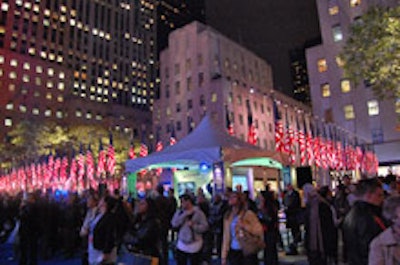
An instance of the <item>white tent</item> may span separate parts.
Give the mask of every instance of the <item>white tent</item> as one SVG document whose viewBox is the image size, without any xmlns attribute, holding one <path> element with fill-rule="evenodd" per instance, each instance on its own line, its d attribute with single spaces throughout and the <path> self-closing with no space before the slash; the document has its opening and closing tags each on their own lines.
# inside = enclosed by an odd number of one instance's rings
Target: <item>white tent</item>
<svg viewBox="0 0 400 265">
<path fill-rule="evenodd" d="M 198 166 L 201 162 L 209 165 L 221 161 L 233 163 L 238 163 L 243 166 L 268 166 L 265 161 L 266 158 L 269 158 L 268 162 L 271 167 L 280 168 L 282 164 L 286 164 L 288 158 L 277 152 L 261 150 L 260 148 L 231 136 L 221 129 L 211 120 L 209 116 L 205 116 L 198 126 L 192 132 L 172 146 L 167 147 L 162 151 L 153 153 L 146 157 L 133 159 L 126 162 L 126 172 L 135 172 L 144 168 L 153 167 L 171 167 L 180 168 Z M 248 160 L 255 157 L 256 159 Z"/>
</svg>

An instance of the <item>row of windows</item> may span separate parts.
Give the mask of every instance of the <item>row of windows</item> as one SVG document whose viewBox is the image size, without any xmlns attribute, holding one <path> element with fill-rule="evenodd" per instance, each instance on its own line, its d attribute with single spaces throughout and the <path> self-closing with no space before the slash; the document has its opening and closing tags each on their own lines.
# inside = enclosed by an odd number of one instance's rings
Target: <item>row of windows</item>
<svg viewBox="0 0 400 265">
<path fill-rule="evenodd" d="M 329 0 L 328 3 L 328 13 L 333 16 L 334 15 L 338 15 L 340 10 L 338 1 L 341 1 L 339 0 Z M 356 7 L 360 5 L 361 5 L 361 0 L 349 0 L 349 3 L 350 7 Z"/>
<path fill-rule="evenodd" d="M 43 66 L 37 65 L 35 67 L 35 71 L 36 73 L 41 74 L 45 72 L 46 70 L 47 76 L 52 77 L 56 76 L 56 71 L 55 69 L 50 67 L 45 70 L 44 71 Z M 16 59 L 11 59 L 9 63 L 9 65 L 15 68 L 21 63 L 23 69 L 28 71 L 31 70 L 31 65 L 29 62 L 25 62 L 25 61 L 20 62 Z M 60 80 L 64 80 L 65 78 L 65 74 L 62 70 L 58 73 L 58 77 Z M 0 55 L 0 65 L 6 64 L 5 63 L 5 57 L 2 55 Z M 16 77 L 15 71 L 13 75 L 15 75 Z"/>
<path fill-rule="evenodd" d="M 341 93 L 349 93 L 351 90 L 351 82 L 347 79 L 342 79 L 340 82 Z M 322 97 L 326 98 L 331 96 L 331 88 L 329 83 L 325 83 L 320 86 L 320 88 Z"/>
<path fill-rule="evenodd" d="M 379 115 L 379 104 L 377 100 L 371 100 L 367 102 L 368 115 L 370 116 L 374 116 Z M 355 114 L 354 107 L 352 104 L 348 104 L 343 107 L 344 115 L 346 120 L 350 120 L 355 119 Z"/>
</svg>

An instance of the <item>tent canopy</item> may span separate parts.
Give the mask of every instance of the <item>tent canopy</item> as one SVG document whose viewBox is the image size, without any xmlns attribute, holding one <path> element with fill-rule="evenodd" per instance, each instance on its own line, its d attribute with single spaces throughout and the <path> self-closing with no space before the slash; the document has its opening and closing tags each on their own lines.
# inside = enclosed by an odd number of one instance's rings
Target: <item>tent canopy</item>
<svg viewBox="0 0 400 265">
<path fill-rule="evenodd" d="M 152 167 L 173 167 L 177 168 L 190 167 L 197 167 L 201 163 L 212 164 L 222 160 L 226 162 L 234 162 L 251 157 L 268 157 L 279 163 L 285 163 L 285 160 L 280 153 L 264 151 L 257 147 L 231 136 L 217 126 L 207 114 L 192 132 L 172 146 L 168 146 L 162 151 L 153 153 L 146 157 L 128 160 L 126 163 L 126 172 L 135 172 L 144 168 Z"/>
</svg>

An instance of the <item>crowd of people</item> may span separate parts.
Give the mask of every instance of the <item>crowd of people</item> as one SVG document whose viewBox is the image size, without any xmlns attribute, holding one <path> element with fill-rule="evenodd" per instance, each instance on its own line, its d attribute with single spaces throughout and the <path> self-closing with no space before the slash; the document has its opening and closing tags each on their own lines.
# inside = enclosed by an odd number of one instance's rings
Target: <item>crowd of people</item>
<svg viewBox="0 0 400 265">
<path fill-rule="evenodd" d="M 278 265 L 278 250 L 285 250 L 287 255 L 297 255 L 301 245 L 304 249 L 310 265 L 323 265 L 336 264 L 340 261 L 352 265 L 400 264 L 400 201 L 396 178 L 388 183 L 376 178 L 363 179 L 355 183 L 346 175 L 333 192 L 328 186 L 317 187 L 309 183 L 298 190 L 288 183 L 280 196 L 267 187 L 252 200 L 249 191 L 242 191 L 241 187 L 229 188 L 208 198 L 200 187 L 196 192 L 185 192 L 176 199 L 172 187 L 167 192 L 162 185 L 140 198 L 124 198 L 117 189 L 113 192 L 88 190 L 81 194 L 41 192 L 23 193 L 13 196 L 0 193 L 0 236 L 1 244 L 12 237 L 15 256 L 21 265 L 38 263 L 39 258 L 50 259 L 56 255 L 63 255 L 66 259 L 79 256 L 83 264 L 98 265 L 116 264 L 120 255 L 139 254 L 155 258 L 160 265 L 167 265 L 171 251 L 177 265 L 198 265 L 211 264 L 212 256 L 219 256 L 222 265 L 258 265 L 259 251 L 246 253 L 242 242 L 244 235 L 250 235 L 264 241 L 262 252 L 263 265 Z M 279 211 L 285 212 L 285 222 L 288 234 L 283 237 L 288 240 L 284 244 L 279 226 Z"/>
</svg>

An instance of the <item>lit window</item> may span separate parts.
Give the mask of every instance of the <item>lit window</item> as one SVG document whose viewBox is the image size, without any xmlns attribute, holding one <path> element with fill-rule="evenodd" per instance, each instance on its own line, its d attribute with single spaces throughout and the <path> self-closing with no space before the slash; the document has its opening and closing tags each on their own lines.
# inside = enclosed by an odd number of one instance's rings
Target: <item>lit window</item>
<svg viewBox="0 0 400 265">
<path fill-rule="evenodd" d="M 52 111 L 49 109 L 47 109 L 44 114 L 46 117 L 50 117 L 52 115 Z"/>
<path fill-rule="evenodd" d="M 15 84 L 11 83 L 10 83 L 8 88 L 10 92 L 15 91 Z"/>
<path fill-rule="evenodd" d="M 217 94 L 216 93 L 212 93 L 211 98 L 211 102 L 217 102 Z"/>
<path fill-rule="evenodd" d="M 5 59 L 3 55 L 0 55 L 0 64 L 4 64 Z"/>
<path fill-rule="evenodd" d="M 102 116 L 98 114 L 97 114 L 95 118 L 96 120 L 101 121 L 102 120 Z"/>
<path fill-rule="evenodd" d="M 3 69 L 0 69 L 0 77 L 3 76 L 4 72 L 3 73 Z"/>
<path fill-rule="evenodd" d="M 338 67 L 343 67 L 345 63 L 344 62 L 339 56 L 336 56 L 335 61 L 336 59 L 336 63 Z"/>
<path fill-rule="evenodd" d="M 63 112 L 59 110 L 56 112 L 56 116 L 58 119 L 62 119 L 63 117 Z"/>
<path fill-rule="evenodd" d="M 59 75 L 59 79 L 64 79 L 65 77 L 65 73 L 64 72 L 60 72 Z"/>
<path fill-rule="evenodd" d="M 340 26 L 341 25 L 336 25 L 332 27 L 332 31 L 333 37 L 334 42 L 338 42 L 343 40 L 343 35 L 342 30 Z"/>
<path fill-rule="evenodd" d="M 330 85 L 327 83 L 325 83 L 321 85 L 321 91 L 322 97 L 329 97 L 331 96 Z"/>
<path fill-rule="evenodd" d="M 14 67 L 17 67 L 18 65 L 18 61 L 16 59 L 12 59 L 10 62 L 10 65 Z"/>
<path fill-rule="evenodd" d="M 60 95 L 57 97 L 57 101 L 62 103 L 63 101 L 64 103 L 64 99 L 63 96 Z"/>
<path fill-rule="evenodd" d="M 16 72 L 10 72 L 9 74 L 9 78 L 12 79 L 16 79 L 17 77 L 17 76 Z"/>
<path fill-rule="evenodd" d="M 53 99 L 52 98 L 52 94 L 51 93 L 47 93 L 46 95 L 46 99 L 49 100 Z"/>
<path fill-rule="evenodd" d="M 344 111 L 345 119 L 347 120 L 354 119 L 355 117 L 354 109 L 353 105 L 345 105 L 344 107 Z"/>
<path fill-rule="evenodd" d="M 48 76 L 54 76 L 54 69 L 53 68 L 49 68 L 47 72 L 48 74 Z"/>
<path fill-rule="evenodd" d="M 361 4 L 361 0 L 350 0 L 350 5 L 351 7 L 355 7 Z"/>
<path fill-rule="evenodd" d="M 42 73 L 43 71 L 43 70 L 42 66 L 36 66 L 36 73 Z"/>
<path fill-rule="evenodd" d="M 333 16 L 333 15 L 337 15 L 339 12 L 339 6 L 337 5 L 333 5 L 335 6 L 329 6 L 329 9 L 328 10 L 329 14 Z"/>
<path fill-rule="evenodd" d="M 367 102 L 368 110 L 368 115 L 370 116 L 374 116 L 379 115 L 379 104 L 377 100 L 371 100 Z"/>
<path fill-rule="evenodd" d="M 38 108 L 33 108 L 32 110 L 32 114 L 37 115 L 39 115 L 40 112 Z"/>
<path fill-rule="evenodd" d="M 64 90 L 65 86 L 66 85 L 62 82 L 58 83 L 58 89 L 62 91 Z"/>
<path fill-rule="evenodd" d="M 86 119 L 92 119 L 92 114 L 89 112 L 87 112 L 86 115 Z"/>
<path fill-rule="evenodd" d="M 23 77 L 23 82 L 27 83 L 31 80 L 30 79 L 29 75 L 24 74 Z"/>
<path fill-rule="evenodd" d="M 6 105 L 6 109 L 9 110 L 13 110 L 13 103 L 9 103 Z"/>
<path fill-rule="evenodd" d="M 341 90 L 343 93 L 347 93 L 351 91 L 351 87 L 350 82 L 348 79 L 344 79 L 342 80 L 341 81 Z"/>
<path fill-rule="evenodd" d="M 37 85 L 41 85 L 42 84 L 41 79 L 40 77 L 36 77 L 35 80 L 35 84 Z"/>
<path fill-rule="evenodd" d="M 2 3 L 1 6 L 1 10 L 5 12 L 7 12 L 9 7 L 8 3 Z"/>
<path fill-rule="evenodd" d="M 30 64 L 26 62 L 23 64 L 23 69 L 26 70 L 30 70 Z"/>
<path fill-rule="evenodd" d="M 51 88 L 53 88 L 53 82 L 49 81 L 47 81 L 46 86 L 46 87 L 50 89 Z"/>
<path fill-rule="evenodd" d="M 20 105 L 19 108 L 20 112 L 25 113 L 27 111 L 27 107 L 24 105 Z"/>
<path fill-rule="evenodd" d="M 318 71 L 322 73 L 322 72 L 326 72 L 328 67 L 327 64 L 326 59 L 320 59 L 317 61 Z"/>
<path fill-rule="evenodd" d="M 12 125 L 12 119 L 10 118 L 6 118 L 4 121 L 4 125 L 7 127 L 11 127 Z"/>
</svg>

